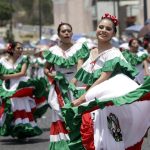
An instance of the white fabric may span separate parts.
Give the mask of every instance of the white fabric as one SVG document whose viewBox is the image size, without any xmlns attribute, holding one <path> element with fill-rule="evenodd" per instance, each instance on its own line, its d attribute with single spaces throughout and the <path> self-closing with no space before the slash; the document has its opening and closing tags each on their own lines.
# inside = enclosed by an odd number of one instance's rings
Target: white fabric
<svg viewBox="0 0 150 150">
<path fill-rule="evenodd" d="M 71 139 L 69 138 L 68 134 L 60 133 L 56 135 L 50 135 L 50 142 L 57 142 L 62 140 L 67 141 Z"/>
<path fill-rule="evenodd" d="M 20 98 L 11 98 L 11 103 L 13 112 L 19 110 L 26 110 L 26 112 L 31 112 L 31 109 L 36 107 L 36 105 L 34 99 L 31 98 L 27 96 L 28 97 L 21 97 L 21 101 Z"/>
<path fill-rule="evenodd" d="M 62 57 L 66 59 L 67 58 L 71 57 L 72 56 L 78 51 L 81 49 L 83 44 L 79 42 L 77 44 L 76 42 L 73 46 L 66 50 L 65 51 L 61 49 L 58 45 L 53 46 L 49 48 L 49 51 L 51 51 L 51 53 L 58 56 L 58 57 Z"/>
<path fill-rule="evenodd" d="M 127 93 L 136 89 L 140 86 L 139 85 L 128 77 L 126 75 L 122 74 L 119 74 L 109 79 L 104 82 L 101 82 L 103 83 L 97 85 L 88 91 L 85 97 L 86 97 L 86 101 L 93 100 L 95 98 L 99 98 L 103 100 L 104 99 L 108 98 L 117 97 L 127 94 Z"/>
<path fill-rule="evenodd" d="M 36 127 L 37 125 L 35 122 L 35 121 L 30 122 L 28 118 L 23 118 L 25 119 L 19 118 L 17 118 L 14 123 L 16 124 L 14 125 L 24 124 L 22 125 L 29 124 L 33 127 Z"/>
<path fill-rule="evenodd" d="M 58 113 L 57 114 L 61 115 L 61 110 L 58 102 L 56 90 L 55 92 L 55 86 L 52 84 L 50 87 L 50 89 L 48 97 L 48 102 L 52 109 L 54 111 Z M 52 113 L 56 114 L 54 112 Z"/>
</svg>

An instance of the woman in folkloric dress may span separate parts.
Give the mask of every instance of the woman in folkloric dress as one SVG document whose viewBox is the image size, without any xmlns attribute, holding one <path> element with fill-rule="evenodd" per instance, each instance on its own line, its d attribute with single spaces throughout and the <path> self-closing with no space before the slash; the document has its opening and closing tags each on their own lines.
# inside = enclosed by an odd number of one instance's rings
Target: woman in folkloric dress
<svg viewBox="0 0 150 150">
<path fill-rule="evenodd" d="M 37 93 L 42 92 L 41 88 L 42 89 L 43 87 L 42 82 L 38 81 L 30 80 L 26 73 L 28 65 L 28 57 L 23 55 L 22 56 L 23 49 L 22 44 L 19 42 L 13 42 L 8 45 L 7 53 L 8 51 L 8 57 L 4 57 L 0 59 L 0 66 L 1 64 L 0 75 L 1 82 L 0 91 L 0 96 L 2 100 L 2 104 L 0 108 L 1 112 L 0 117 L 0 135 L 4 136 L 11 135 L 12 137 L 16 137 L 20 139 L 23 139 L 27 137 L 37 136 L 41 134 L 42 130 L 38 127 L 35 118 L 34 113 L 36 110 L 36 105 L 35 100 L 36 96 L 39 98 Z M 37 85 L 38 89 L 35 89 L 37 88 L 33 85 Z M 41 85 L 40 86 L 39 88 L 37 84 Z"/>
<path fill-rule="evenodd" d="M 150 119 L 149 115 L 150 111 L 150 103 L 149 99 L 150 89 L 150 78 L 146 79 L 142 86 L 139 86 L 133 79 L 137 72 L 126 60 L 123 56 L 119 49 L 112 46 L 110 42 L 111 38 L 115 35 L 116 31 L 116 27 L 118 23 L 117 19 L 109 14 L 105 14 L 100 21 L 97 28 L 96 34 L 98 42 L 98 48 L 92 49 L 88 59 L 82 66 L 78 71 L 75 76 L 77 80 L 81 81 L 88 86 L 87 92 L 77 99 L 73 100 L 72 104 L 66 104 L 62 109 L 63 115 L 67 128 L 71 132 L 80 130 L 80 138 L 78 138 L 78 145 L 81 149 L 94 150 L 126 150 L 124 149 L 141 150 L 141 141 L 150 125 Z M 76 147 L 75 143 L 71 143 L 75 145 Z"/>
<path fill-rule="evenodd" d="M 144 69 L 143 68 L 144 60 L 146 60 L 148 56 L 146 52 L 147 51 L 142 50 L 144 51 L 140 51 L 139 48 L 139 43 L 138 39 L 133 38 L 133 40 L 132 38 L 129 42 L 129 49 L 122 51 L 122 53 L 126 60 L 130 63 L 131 63 L 132 66 L 136 67 L 139 72 L 135 77 L 135 81 L 139 84 L 142 84 L 143 82 L 144 75 L 143 73 Z"/>
<path fill-rule="evenodd" d="M 50 89 L 48 99 L 48 101 L 52 109 L 51 113 L 52 117 L 52 123 L 50 127 L 50 142 L 49 149 L 52 150 L 65 150 L 69 149 L 68 144 L 70 140 L 70 138 L 66 129 L 64 125 L 64 122 L 62 118 L 61 109 L 64 105 L 64 104 L 69 102 L 73 97 L 73 96 L 69 89 L 69 83 L 73 83 L 78 84 L 73 78 L 76 72 L 80 67 L 83 63 L 84 59 L 88 58 L 89 52 L 89 47 L 87 43 L 86 42 L 82 43 L 73 43 L 71 39 L 73 34 L 71 25 L 67 23 L 61 23 L 58 27 L 58 29 L 57 29 L 60 40 L 59 44 L 52 47 L 48 50 L 43 53 L 44 58 L 46 59 L 45 74 L 48 78 L 50 85 Z"/>
<path fill-rule="evenodd" d="M 146 52 L 148 56 L 147 59 L 144 60 L 143 65 L 143 69 L 144 67 L 142 74 L 143 72 L 143 76 L 150 76 L 150 42 L 148 41 L 144 41 L 144 47 Z M 144 79 L 141 80 L 144 81 Z"/>
</svg>

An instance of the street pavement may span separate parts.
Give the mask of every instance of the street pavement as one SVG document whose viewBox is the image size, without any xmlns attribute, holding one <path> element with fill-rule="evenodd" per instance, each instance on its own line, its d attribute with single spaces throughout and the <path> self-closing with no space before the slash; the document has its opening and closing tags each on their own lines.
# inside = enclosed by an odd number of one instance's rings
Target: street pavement
<svg viewBox="0 0 150 150">
<path fill-rule="evenodd" d="M 49 134 L 50 118 L 50 114 L 49 116 L 50 112 L 48 110 L 47 113 L 41 118 L 37 120 L 39 121 L 37 121 L 40 128 L 42 128 L 43 132 L 43 134 L 39 136 L 30 138 L 25 141 L 19 141 L 16 139 L 9 137 L 11 136 L 7 137 L 0 137 L 0 150 L 48 150 L 49 140 Z"/>
<path fill-rule="evenodd" d="M 0 150 L 48 150 L 49 140 L 49 132 L 50 118 L 50 114 L 49 116 L 50 112 L 48 110 L 47 113 L 40 119 L 38 121 L 39 126 L 43 129 L 43 134 L 37 137 L 31 138 L 30 138 L 26 141 L 19 141 L 16 139 L 14 139 L 10 137 L 0 137 Z M 150 150 L 150 132 L 149 130 L 148 138 L 145 138 L 144 141 L 142 148 L 142 150 Z"/>
</svg>

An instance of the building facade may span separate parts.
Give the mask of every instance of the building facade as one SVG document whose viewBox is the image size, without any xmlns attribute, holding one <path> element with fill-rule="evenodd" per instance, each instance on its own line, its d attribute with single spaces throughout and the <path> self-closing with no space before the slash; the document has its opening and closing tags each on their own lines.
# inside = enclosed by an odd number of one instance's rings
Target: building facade
<svg viewBox="0 0 150 150">
<path fill-rule="evenodd" d="M 54 26 L 56 27 L 62 22 L 66 22 L 71 24 L 73 28 L 74 33 L 86 33 L 93 30 L 92 22 L 92 18 L 91 7 L 92 0 L 53 0 L 54 19 Z"/>
<path fill-rule="evenodd" d="M 133 24 L 144 24 L 144 2 L 145 0 L 53 0 L 54 18 L 54 26 L 56 27 L 62 22 L 66 22 L 70 23 L 73 27 L 74 34 L 75 33 L 84 33 L 86 34 L 96 30 L 97 22 L 98 22 L 103 14 L 108 12 L 118 17 L 120 22 L 119 29 L 119 34 L 121 34 L 126 27 Z M 150 6 L 150 0 L 146 0 L 147 3 L 147 18 L 150 18 L 150 10 L 148 9 Z"/>
</svg>

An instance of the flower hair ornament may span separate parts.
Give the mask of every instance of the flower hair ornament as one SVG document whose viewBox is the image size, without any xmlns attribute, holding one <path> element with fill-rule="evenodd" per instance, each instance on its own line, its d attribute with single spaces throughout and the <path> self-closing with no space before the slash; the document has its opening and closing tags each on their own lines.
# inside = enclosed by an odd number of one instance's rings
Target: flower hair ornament
<svg viewBox="0 0 150 150">
<path fill-rule="evenodd" d="M 117 18 L 116 17 L 116 16 L 111 15 L 108 13 L 105 14 L 105 15 L 100 18 L 102 19 L 106 19 L 104 18 L 108 19 L 107 18 L 111 20 L 114 24 L 116 27 L 119 23 L 119 22 Z"/>
<path fill-rule="evenodd" d="M 65 23 L 61 21 L 59 25 L 61 25 Z"/>
<path fill-rule="evenodd" d="M 144 40 L 143 44 L 146 45 L 148 45 L 149 42 L 146 40 Z"/>
<path fill-rule="evenodd" d="M 13 47 L 12 43 L 8 43 L 6 50 L 6 51 L 11 52 L 13 48 Z"/>
</svg>

